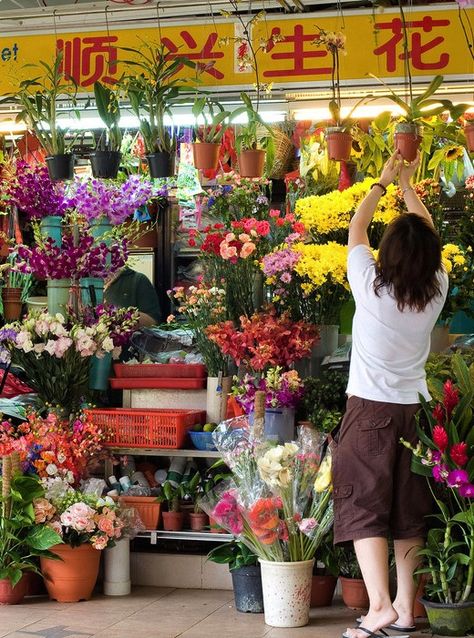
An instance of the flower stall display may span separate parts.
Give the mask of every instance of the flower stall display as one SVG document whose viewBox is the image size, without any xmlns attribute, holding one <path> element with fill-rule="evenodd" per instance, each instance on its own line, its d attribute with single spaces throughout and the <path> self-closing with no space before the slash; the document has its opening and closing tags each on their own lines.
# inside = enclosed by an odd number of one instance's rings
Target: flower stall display
<svg viewBox="0 0 474 638">
<path fill-rule="evenodd" d="M 59 313 L 53 316 L 46 311 L 40 312 L 32 312 L 21 321 L 8 324 L 0 330 L 1 355 L 4 361 L 9 360 L 24 370 L 28 383 L 37 393 L 44 403 L 60 407 L 66 415 L 76 411 L 87 391 L 87 383 L 89 379 L 89 367 L 93 356 L 102 358 L 109 354 L 119 355 L 122 346 L 138 323 L 138 312 L 134 309 L 123 309 L 99 307 L 94 315 L 86 323 L 71 315 L 64 316 Z"/>
<path fill-rule="evenodd" d="M 308 623 L 312 570 L 316 551 L 332 525 L 333 517 L 331 496 L 330 457 L 326 457 L 320 466 L 320 451 L 310 437 L 291 443 L 272 447 L 253 439 L 246 427 L 236 427 L 230 422 L 222 424 L 214 434 L 214 440 L 226 463 L 232 469 L 232 479 L 201 502 L 201 506 L 221 525 L 247 546 L 259 559 L 261 565 L 265 615 L 265 622 L 273 626 L 288 627 L 301 626 Z"/>
<path fill-rule="evenodd" d="M 446 301 L 440 316 L 439 321 L 447 326 L 451 322 L 454 316 L 458 311 L 463 310 L 467 315 L 472 316 L 474 312 L 472 305 L 474 298 L 474 292 L 472 272 L 473 272 L 473 258 L 472 249 L 468 247 L 465 249 L 460 245 L 449 243 L 442 246 L 442 260 L 449 277 L 449 281 L 450 285 Z"/>
<path fill-rule="evenodd" d="M 425 548 L 418 552 L 423 563 L 417 573 L 428 575 L 429 579 L 425 586 L 426 592 L 424 601 L 432 632 L 450 636 L 463 636 L 474 631 L 474 603 L 471 598 L 474 578 L 474 464 L 472 459 L 474 390 L 473 378 L 474 366 L 468 368 L 461 355 L 455 354 L 452 361 L 456 382 L 449 380 L 437 388 L 436 401 L 431 404 L 422 399 L 423 417 L 419 422 L 418 431 L 420 441 L 416 447 L 404 442 L 413 452 L 412 470 L 427 476 L 438 510 L 428 534 Z"/>
<path fill-rule="evenodd" d="M 40 573 L 35 558 L 50 555 L 49 549 L 61 541 L 61 537 L 55 530 L 42 524 L 36 518 L 33 511 L 33 502 L 44 497 L 45 491 L 37 476 L 23 476 L 20 469 L 18 452 L 3 455 L 2 464 L 2 474 L 0 481 L 0 604 L 13 604 L 20 603 L 27 591 L 28 583 L 26 575 L 30 573 Z"/>
<path fill-rule="evenodd" d="M 270 181 L 265 178 L 244 178 L 234 172 L 230 172 L 217 176 L 217 185 L 208 191 L 206 196 L 202 197 L 202 203 L 208 210 L 211 215 L 225 223 L 241 219 L 254 217 L 258 220 L 266 219 L 269 206 L 267 191 Z"/>
</svg>

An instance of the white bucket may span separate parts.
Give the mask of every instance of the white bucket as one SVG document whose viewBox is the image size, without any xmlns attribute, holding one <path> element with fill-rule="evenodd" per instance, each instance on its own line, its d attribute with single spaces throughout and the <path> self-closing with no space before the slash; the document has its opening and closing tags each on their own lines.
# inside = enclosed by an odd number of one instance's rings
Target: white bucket
<svg viewBox="0 0 474 638">
<path fill-rule="evenodd" d="M 129 595 L 131 591 L 130 568 L 130 538 L 124 538 L 117 541 L 115 547 L 105 550 L 104 554 L 105 558 L 104 571 L 104 594 L 110 596 L 122 596 Z"/>
<path fill-rule="evenodd" d="M 273 562 L 259 559 L 261 566 L 265 619 L 266 624 L 275 627 L 300 627 L 308 624 L 309 618 L 312 578 L 314 559 L 306 561 L 290 562 Z"/>
</svg>

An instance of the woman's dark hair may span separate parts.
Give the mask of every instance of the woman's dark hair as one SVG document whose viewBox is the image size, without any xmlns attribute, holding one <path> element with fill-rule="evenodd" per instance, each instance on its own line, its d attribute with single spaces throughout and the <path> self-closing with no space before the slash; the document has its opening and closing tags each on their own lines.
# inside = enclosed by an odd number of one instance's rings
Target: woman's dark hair
<svg viewBox="0 0 474 638">
<path fill-rule="evenodd" d="M 423 311 L 433 298 L 441 294 L 440 286 L 437 277 L 437 273 L 440 269 L 442 264 L 441 255 L 441 243 L 439 235 L 429 222 L 420 216 L 412 213 L 402 214 L 389 224 L 385 231 L 380 244 L 376 267 L 377 274 L 374 284 L 375 293 L 379 296 L 381 288 L 388 288 L 397 302 L 398 309 L 402 311 L 407 307 L 411 310 L 419 312 Z"/>
</svg>

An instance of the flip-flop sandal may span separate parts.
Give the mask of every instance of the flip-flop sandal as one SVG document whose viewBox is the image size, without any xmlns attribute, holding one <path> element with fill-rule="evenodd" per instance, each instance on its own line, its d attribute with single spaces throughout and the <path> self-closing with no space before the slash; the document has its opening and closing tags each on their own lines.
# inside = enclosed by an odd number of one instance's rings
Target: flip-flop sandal
<svg viewBox="0 0 474 638">
<path fill-rule="evenodd" d="M 382 629 L 379 630 L 379 633 L 373 632 L 361 626 L 354 628 L 367 634 L 368 638 L 388 638 L 389 635 Z M 345 634 L 342 634 L 342 638 L 351 638 L 347 633 L 343 633 Z"/>
<path fill-rule="evenodd" d="M 399 625 L 395 623 L 393 623 L 389 625 L 385 628 L 392 630 L 392 631 L 405 632 L 412 632 L 416 631 L 416 627 L 415 625 L 404 627 Z"/>
</svg>

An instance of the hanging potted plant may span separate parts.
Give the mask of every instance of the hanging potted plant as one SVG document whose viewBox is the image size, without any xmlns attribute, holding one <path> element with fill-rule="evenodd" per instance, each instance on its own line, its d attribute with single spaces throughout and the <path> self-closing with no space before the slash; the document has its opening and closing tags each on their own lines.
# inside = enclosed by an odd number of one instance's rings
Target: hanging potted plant
<svg viewBox="0 0 474 638">
<path fill-rule="evenodd" d="M 171 59 L 168 55 L 168 50 L 163 45 L 157 46 L 147 45 L 138 50 L 123 47 L 123 50 L 133 54 L 135 59 L 123 61 L 135 71 L 122 79 L 122 85 L 125 93 L 130 102 L 131 108 L 140 121 L 139 128 L 144 141 L 146 156 L 152 178 L 167 177 L 174 174 L 174 156 L 176 149 L 176 137 L 172 126 L 166 124 L 165 117 L 172 118 L 172 107 L 185 86 L 185 81 L 175 76 L 184 65 L 195 69 L 195 64 L 185 57 L 181 56 Z"/>
<path fill-rule="evenodd" d="M 119 100 L 117 92 L 105 86 L 99 82 L 95 82 L 94 87 L 94 92 L 97 111 L 106 128 L 106 132 L 101 135 L 97 143 L 96 148 L 90 155 L 90 159 L 93 176 L 96 178 L 103 178 L 116 179 L 119 168 L 121 159 L 121 152 L 122 134 L 119 123 L 121 117 Z"/>
<path fill-rule="evenodd" d="M 228 564 L 232 579 L 235 607 L 237 611 L 245 613 L 263 613 L 263 596 L 261 576 L 261 571 L 257 555 L 250 550 L 243 542 L 234 540 L 218 546 L 209 552 L 207 559 L 218 564 Z"/>
<path fill-rule="evenodd" d="M 265 123 L 250 99 L 246 93 L 242 92 L 240 97 L 245 106 L 240 107 L 233 112 L 231 118 L 233 119 L 244 112 L 247 118 L 247 123 L 241 126 L 240 130 L 236 137 L 236 147 L 238 155 L 239 172 L 242 177 L 260 177 L 264 174 L 265 164 L 272 167 L 274 156 L 274 137 L 272 129 Z M 262 135 L 262 129 L 266 132 Z"/>
<path fill-rule="evenodd" d="M 58 108 L 61 99 L 68 104 L 68 108 L 65 112 L 69 117 L 71 113 L 78 115 L 76 108 L 77 102 L 77 84 L 71 76 L 65 74 L 62 69 L 63 59 L 63 51 L 58 51 L 51 65 L 43 61 L 36 64 L 24 65 L 34 69 L 39 69 L 42 75 L 21 81 L 17 91 L 3 100 L 3 102 L 15 102 L 20 104 L 21 110 L 16 119 L 25 122 L 34 132 L 41 145 L 47 154 L 46 161 L 50 176 L 53 181 L 67 180 L 73 178 L 74 156 L 69 150 L 74 140 L 66 143 L 67 129 L 60 127 Z"/>
<path fill-rule="evenodd" d="M 412 470 L 427 477 L 439 511 L 428 534 L 425 547 L 418 552 L 424 564 L 414 573 L 428 576 L 423 600 L 432 632 L 443 636 L 464 636 L 474 632 L 474 603 L 472 596 L 474 577 L 474 469 L 472 447 L 474 395 L 473 366 L 469 368 L 459 353 L 452 357 L 451 367 L 454 372 L 455 382 L 451 381 L 432 383 L 436 402 L 430 403 L 421 398 L 423 417 L 419 421 L 417 429 L 420 442 L 415 449 L 407 442 L 403 443 L 413 451 Z"/>
<path fill-rule="evenodd" d="M 195 168 L 203 170 L 216 169 L 218 165 L 220 146 L 223 136 L 228 127 L 228 121 L 230 116 L 230 112 L 225 110 L 219 102 L 206 96 L 201 96 L 196 98 L 192 108 L 192 112 L 195 119 L 194 133 L 196 141 L 193 144 L 193 148 L 194 164 Z"/>
<path fill-rule="evenodd" d="M 5 270 L 4 282 L 1 292 L 3 310 L 2 312 L 5 322 L 14 321 L 20 319 L 22 311 L 23 305 L 28 298 L 32 283 L 32 275 L 21 273 L 13 269 L 16 261 L 16 253 L 11 253 L 6 264 L 0 266 L 0 270 Z"/>
<path fill-rule="evenodd" d="M 329 104 L 329 108 L 333 121 L 333 126 L 326 128 L 326 139 L 329 159 L 337 161 L 346 161 L 350 159 L 353 138 L 351 132 L 353 124 L 351 117 L 356 108 L 371 96 L 365 96 L 356 103 L 346 118 L 341 118 L 341 108 L 342 106 L 340 88 L 340 54 L 346 54 L 345 46 L 346 36 L 341 32 L 330 32 L 320 29 L 318 36 L 313 43 L 317 46 L 324 46 L 332 58 L 331 86 L 332 98 Z"/>
<path fill-rule="evenodd" d="M 62 542 L 61 536 L 50 527 L 36 523 L 33 511 L 33 501 L 44 498 L 44 490 L 36 476 L 22 476 L 18 451 L 2 457 L 2 464 L 0 511 L 0 604 L 19 604 L 27 592 L 28 582 L 26 575 L 30 573 L 40 573 L 37 565 L 36 556 L 51 556 L 50 548 Z"/>
</svg>

